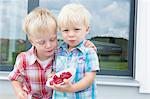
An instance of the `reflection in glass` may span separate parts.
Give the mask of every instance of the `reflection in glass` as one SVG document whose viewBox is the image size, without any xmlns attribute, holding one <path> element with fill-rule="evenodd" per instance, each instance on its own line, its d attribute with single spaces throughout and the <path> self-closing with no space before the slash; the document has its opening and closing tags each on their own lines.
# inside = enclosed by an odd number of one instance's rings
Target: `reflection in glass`
<svg viewBox="0 0 150 99">
<path fill-rule="evenodd" d="M 75 3 L 80 3 L 84 5 L 91 13 L 92 15 L 90 32 L 88 36 L 87 35 L 87 39 L 89 39 L 97 46 L 98 52 L 97 52 L 99 56 L 101 68 L 103 70 L 128 70 L 128 48 L 129 32 L 130 12 L 130 0 L 40 0 L 40 5 L 41 7 L 45 7 L 51 10 L 56 16 L 56 18 L 60 10 L 65 4 L 74 2 Z M 59 42 L 62 39 L 60 34 L 59 32 L 58 36 Z"/>
<path fill-rule="evenodd" d="M 0 0 L 0 70 L 3 68 L 1 67 L 6 68 L 4 67 L 13 65 L 17 54 L 25 50 L 25 44 L 26 36 L 24 32 L 23 34 L 22 27 L 22 21 L 23 17 L 27 14 L 27 8 L 28 0 L 22 0 L 24 1 L 16 0 Z"/>
</svg>

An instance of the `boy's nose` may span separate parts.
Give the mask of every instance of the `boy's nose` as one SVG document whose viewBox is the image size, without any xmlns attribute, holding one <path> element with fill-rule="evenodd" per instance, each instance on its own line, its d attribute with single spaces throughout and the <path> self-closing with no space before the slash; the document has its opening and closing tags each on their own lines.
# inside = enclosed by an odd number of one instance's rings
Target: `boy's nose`
<svg viewBox="0 0 150 99">
<path fill-rule="evenodd" d="M 71 30 L 68 34 L 68 36 L 72 37 L 73 35 L 74 37 L 74 32 L 72 31 Z"/>
<path fill-rule="evenodd" d="M 52 47 L 52 46 L 51 42 L 47 42 L 46 44 L 46 48 L 48 48 Z"/>
</svg>

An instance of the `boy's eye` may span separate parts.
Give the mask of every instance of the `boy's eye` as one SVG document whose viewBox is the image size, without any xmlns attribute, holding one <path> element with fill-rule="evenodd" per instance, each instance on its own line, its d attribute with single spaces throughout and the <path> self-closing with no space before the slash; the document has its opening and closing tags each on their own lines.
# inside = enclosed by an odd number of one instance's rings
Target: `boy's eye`
<svg viewBox="0 0 150 99">
<path fill-rule="evenodd" d="M 82 29 L 77 28 L 73 30 L 77 31 L 76 32 L 80 31 Z"/>
<path fill-rule="evenodd" d="M 73 30 L 76 32 L 77 33 L 82 29 L 77 28 Z"/>
<path fill-rule="evenodd" d="M 46 41 L 39 41 L 38 44 L 43 45 L 45 42 Z"/>
<path fill-rule="evenodd" d="M 51 39 L 48 41 L 52 42 L 56 39 Z"/>
<path fill-rule="evenodd" d="M 52 42 L 56 40 L 58 38 L 56 37 L 53 38 L 48 41 Z"/>
<path fill-rule="evenodd" d="M 62 31 L 65 32 L 69 31 L 70 30 L 66 29 L 64 30 Z"/>
<path fill-rule="evenodd" d="M 81 30 L 77 28 L 76 30 L 75 28 L 76 31 Z"/>
</svg>

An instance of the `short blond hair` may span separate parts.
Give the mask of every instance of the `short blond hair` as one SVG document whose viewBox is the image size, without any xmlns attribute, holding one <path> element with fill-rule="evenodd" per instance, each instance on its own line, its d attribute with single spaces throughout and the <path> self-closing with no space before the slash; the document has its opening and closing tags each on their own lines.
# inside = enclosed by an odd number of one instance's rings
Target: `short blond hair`
<svg viewBox="0 0 150 99">
<path fill-rule="evenodd" d="M 58 21 L 57 19 L 58 23 L 58 26 L 60 30 L 61 28 L 62 27 L 67 26 L 71 26 L 77 24 L 75 23 L 82 22 L 85 26 L 89 27 L 90 23 L 91 16 L 90 12 L 82 5 L 80 4 L 70 3 L 72 4 L 68 4 L 63 7 L 58 16 Z"/>
<path fill-rule="evenodd" d="M 28 36 L 40 35 L 37 33 L 42 33 L 43 29 L 44 30 L 56 29 L 57 31 L 57 23 L 55 18 L 51 12 L 47 9 L 46 8 L 42 8 L 38 7 L 39 8 L 36 8 L 32 11 L 24 18 L 23 25 L 23 30 L 27 35 Z"/>
</svg>

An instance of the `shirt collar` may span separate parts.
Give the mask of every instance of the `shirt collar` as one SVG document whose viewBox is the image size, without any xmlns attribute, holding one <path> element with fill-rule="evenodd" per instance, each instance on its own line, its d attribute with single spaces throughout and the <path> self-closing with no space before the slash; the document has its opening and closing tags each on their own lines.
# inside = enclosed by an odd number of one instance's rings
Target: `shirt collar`
<svg viewBox="0 0 150 99">
<path fill-rule="evenodd" d="M 84 41 L 81 41 L 79 45 L 78 45 L 74 48 L 73 49 L 73 50 L 77 50 L 76 49 L 82 52 L 83 54 L 85 50 L 85 48 L 84 43 L 85 45 L 86 40 L 82 40 Z M 67 45 L 64 41 L 60 47 L 61 48 L 66 51 L 68 51 L 68 43 Z"/>
<path fill-rule="evenodd" d="M 29 55 L 27 57 L 29 64 L 30 65 L 34 64 L 37 59 L 36 55 L 36 51 L 34 46 L 33 45 L 29 51 Z"/>
</svg>

